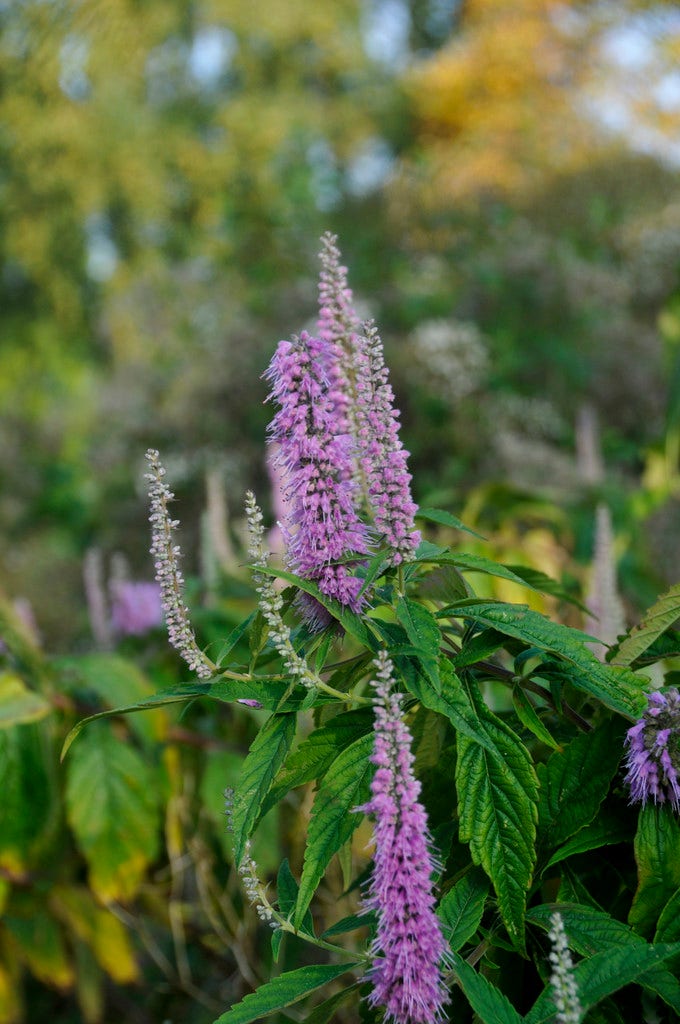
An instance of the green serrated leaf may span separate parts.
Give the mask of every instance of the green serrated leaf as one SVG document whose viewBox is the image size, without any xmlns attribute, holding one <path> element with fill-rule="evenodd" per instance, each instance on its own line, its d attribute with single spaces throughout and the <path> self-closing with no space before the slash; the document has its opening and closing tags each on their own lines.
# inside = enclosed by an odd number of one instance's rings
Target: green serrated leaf
<svg viewBox="0 0 680 1024">
<path fill-rule="evenodd" d="M 539 716 L 534 706 L 520 684 L 513 686 L 513 705 L 520 722 L 541 742 L 555 750 L 559 750 L 560 746 L 550 733 Z"/>
<path fill-rule="evenodd" d="M 453 969 L 464 993 L 474 1011 L 485 1024 L 522 1024 L 522 1018 L 517 1012 L 504 994 L 498 989 L 485 977 L 476 971 L 458 954 L 453 953 Z"/>
<path fill-rule="evenodd" d="M 540 571 L 530 567 L 506 564 L 506 568 L 512 571 L 522 579 L 534 589 L 541 592 L 555 597 L 578 608 L 589 615 L 589 610 L 586 605 L 569 592 L 560 582 Z"/>
<path fill-rule="evenodd" d="M 613 815 L 603 814 L 601 810 L 591 823 L 582 828 L 563 845 L 558 848 L 546 864 L 546 869 L 572 856 L 605 846 L 617 844 L 629 840 L 629 827 Z"/>
<path fill-rule="evenodd" d="M 668 901 L 680 885 L 680 825 L 669 807 L 647 806 L 640 811 L 634 845 L 635 857 L 638 868 L 638 887 L 634 897 L 629 916 L 629 922 L 636 931 L 643 935 L 652 935 L 659 918 Z"/>
<path fill-rule="evenodd" d="M 304 1024 L 330 1024 L 334 1017 L 337 1010 L 342 1006 L 351 1001 L 355 1001 L 360 995 L 361 982 L 359 982 L 348 986 L 336 993 L 320 1004 L 307 1016 L 304 1019 Z"/>
<path fill-rule="evenodd" d="M 263 815 L 292 789 L 314 780 L 324 774 L 338 754 L 357 738 L 373 731 L 373 709 L 367 708 L 354 710 L 335 716 L 323 726 L 311 733 L 287 758 L 262 806 L 261 815 Z"/>
<path fill-rule="evenodd" d="M 445 937 L 452 951 L 457 952 L 476 932 L 480 925 L 489 888 L 488 880 L 481 870 L 474 869 L 467 872 L 441 900 L 437 913 L 442 924 Z"/>
<path fill-rule="evenodd" d="M 629 666 L 668 628 L 680 617 L 680 584 L 676 584 L 650 607 L 643 617 L 642 621 L 632 628 L 629 633 L 621 642 L 612 660 L 612 664 L 620 666 Z"/>
<path fill-rule="evenodd" d="M 8 672 L 0 673 L 0 728 L 7 728 L 14 725 L 37 721 L 48 715 L 51 710 L 50 703 L 38 693 L 29 689 L 18 675 Z"/>
<path fill-rule="evenodd" d="M 304 967 L 281 975 L 264 984 L 255 992 L 246 996 L 243 1000 L 219 1017 L 213 1024 L 248 1024 L 274 1012 L 296 1003 L 315 990 L 353 969 L 356 965 L 351 963 L 342 965 L 317 965 Z"/>
<path fill-rule="evenodd" d="M 446 551 L 436 556 L 417 557 L 416 562 L 436 562 L 441 565 L 451 564 L 464 571 L 478 572 L 504 579 L 517 584 L 525 589 L 534 590 L 535 588 L 524 578 L 506 566 L 484 556 L 472 553 Z"/>
<path fill-rule="evenodd" d="M 480 744 L 491 752 L 495 752 L 493 744 L 479 723 L 467 693 L 448 660 L 442 656 L 439 665 L 441 691 L 437 692 L 426 677 L 418 670 L 412 661 L 406 658 L 395 658 L 394 662 L 409 692 L 419 700 L 425 707 L 444 715 L 450 720 L 457 732 Z"/>
<path fill-rule="evenodd" d="M 459 653 L 452 659 L 452 663 L 456 669 L 472 665 L 487 658 L 498 650 L 506 641 L 506 637 L 497 630 L 489 629 L 480 632 L 467 641 Z"/>
<path fill-rule="evenodd" d="M 270 788 L 272 781 L 288 752 L 295 736 L 295 715 L 271 715 L 255 739 L 243 764 L 239 780 L 234 792 L 232 819 L 235 862 L 240 865 L 244 852 L 245 845 L 257 820 L 262 803 Z"/>
<path fill-rule="evenodd" d="M 581 956 L 590 957 L 598 953 L 629 947 L 647 948 L 648 944 L 627 925 L 611 917 L 602 910 L 593 906 L 575 903 L 542 904 L 530 909 L 527 914 L 527 921 L 537 924 L 547 932 L 551 927 L 550 917 L 556 910 L 561 914 L 568 940 L 569 947 Z M 639 983 L 665 1000 L 677 1013 L 680 1009 L 680 981 L 663 966 L 653 966 L 639 979 Z"/>
<path fill-rule="evenodd" d="M 539 842 L 545 849 L 552 850 L 564 843 L 592 821 L 608 791 L 622 755 L 622 730 L 617 722 L 609 721 L 595 731 L 577 736 L 564 750 L 555 752 L 546 763 L 537 767 L 540 784 L 539 809 Z"/>
<path fill-rule="evenodd" d="M 352 809 L 365 803 L 369 795 L 370 780 L 374 769 L 370 760 L 374 740 L 372 734 L 358 738 L 338 755 L 327 771 L 316 795 L 312 811 L 300 887 L 294 921 L 295 926 L 299 928 L 316 889 L 332 857 L 349 838 L 361 820 L 361 813 L 352 813 Z"/>
<path fill-rule="evenodd" d="M 641 946 L 636 944 L 622 948 L 599 952 L 575 966 L 574 975 L 582 1008 L 586 1011 L 608 996 L 629 984 L 640 982 L 649 972 L 680 951 L 680 943 Z M 548 985 L 525 1018 L 525 1024 L 553 1024 L 556 1016 L 552 990 Z"/>
<path fill-rule="evenodd" d="M 584 644 L 595 639 L 580 631 L 552 621 L 527 607 L 499 602 L 471 601 L 452 605 L 438 613 L 439 617 L 464 617 L 523 641 L 532 647 L 558 655 L 579 670 L 570 677 L 573 685 L 595 696 L 607 707 L 637 721 L 647 704 L 645 689 L 646 681 L 624 668 L 611 666 L 600 662 Z"/>
<path fill-rule="evenodd" d="M 343 934 L 360 928 L 371 927 L 375 924 L 375 914 L 372 912 L 366 912 L 357 914 L 350 915 L 337 922 L 323 932 L 322 938 L 326 939 L 339 934 Z"/>
<path fill-rule="evenodd" d="M 277 877 L 277 895 L 279 911 L 286 919 L 290 919 L 298 897 L 299 887 L 290 869 L 288 860 L 286 857 L 281 864 Z M 307 911 L 298 931 L 314 936 L 314 927 L 311 912 Z"/>
<path fill-rule="evenodd" d="M 384 574 L 385 570 L 391 566 L 391 558 L 384 550 L 376 553 L 367 564 L 359 596 L 363 595 L 373 583 L 377 579 Z"/>
<path fill-rule="evenodd" d="M 408 639 L 416 650 L 418 659 L 422 665 L 425 673 L 435 689 L 440 691 L 440 684 L 438 668 L 439 649 L 441 642 L 441 633 L 436 618 L 421 604 L 408 598 L 399 597 L 397 601 L 396 608 L 397 617 L 406 632 Z"/>
<path fill-rule="evenodd" d="M 256 611 L 247 616 L 243 621 L 233 628 L 226 638 L 222 642 L 219 652 L 215 660 L 218 667 L 224 664 L 228 656 L 248 631 L 259 612 Z"/>
<path fill-rule="evenodd" d="M 660 916 L 654 938 L 654 942 L 676 942 L 680 941 L 680 887 L 672 895 L 664 907 Z"/>
<path fill-rule="evenodd" d="M 521 952 L 524 948 L 524 918 L 527 893 L 536 859 L 534 844 L 536 831 L 538 784 L 530 755 L 515 733 L 488 709 L 475 689 L 470 687 L 470 698 L 481 729 L 485 732 L 492 747 L 492 751 L 462 734 L 458 736 L 456 776 L 459 804 L 459 833 L 461 841 L 469 843 L 473 862 L 482 866 L 494 885 L 502 918 L 513 943 Z"/>
<path fill-rule="evenodd" d="M 77 843 L 88 864 L 90 887 L 102 901 L 118 900 L 127 901 L 136 894 L 148 867 L 156 857 L 159 849 L 160 812 L 158 779 L 151 765 L 130 746 L 119 740 L 105 725 L 98 725 L 87 732 L 74 752 L 67 769 L 66 800 L 67 817 Z"/>
<path fill-rule="evenodd" d="M 248 640 L 251 659 L 251 670 L 255 664 L 266 643 L 269 632 L 269 627 L 261 611 L 259 609 L 253 617 L 248 634 Z"/>
<path fill-rule="evenodd" d="M 421 519 L 441 525 L 448 526 L 468 533 L 482 540 L 487 538 L 468 527 L 459 519 L 448 511 L 428 508 L 420 508 L 416 514 L 416 519 Z"/>
</svg>

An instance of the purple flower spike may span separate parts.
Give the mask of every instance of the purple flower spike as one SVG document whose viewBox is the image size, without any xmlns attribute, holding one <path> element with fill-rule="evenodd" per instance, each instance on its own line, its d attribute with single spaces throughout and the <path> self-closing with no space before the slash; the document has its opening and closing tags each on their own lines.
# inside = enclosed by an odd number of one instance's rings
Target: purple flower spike
<svg viewBox="0 0 680 1024">
<path fill-rule="evenodd" d="M 360 342 L 360 361 L 367 369 L 357 377 L 358 396 L 357 411 L 362 469 L 366 477 L 376 529 L 384 535 L 393 553 L 392 562 L 395 566 L 413 559 L 421 538 L 419 531 L 414 529 L 414 517 L 418 507 L 412 500 L 410 485 L 411 477 L 407 469 L 408 452 L 403 448 L 399 436 L 399 414 L 394 407 L 394 397 L 384 359 L 382 342 L 374 325 L 369 323 Z"/>
<path fill-rule="evenodd" d="M 372 799 L 359 810 L 375 815 L 375 862 L 366 906 L 377 911 L 377 933 L 372 949 L 375 959 L 368 973 L 374 987 L 368 999 L 371 1006 L 385 1006 L 385 1024 L 436 1024 L 444 1018 L 443 1009 L 448 997 L 441 970 L 446 946 L 435 911 L 431 875 L 438 867 L 431 852 L 426 813 L 419 800 L 420 786 L 413 773 L 414 756 L 411 752 L 411 736 L 401 717 L 400 695 L 391 693 L 392 665 L 384 651 L 376 659 L 377 677 L 374 683 L 376 695 L 374 752 L 372 758 L 377 767 L 371 787 Z"/>
<path fill-rule="evenodd" d="M 648 706 L 640 720 L 628 730 L 626 741 L 628 747 L 626 781 L 630 790 L 631 802 L 641 802 L 644 806 L 650 799 L 656 804 L 669 803 L 675 812 L 680 811 L 680 787 L 678 776 L 680 765 L 680 695 L 676 689 L 669 689 L 664 692 L 654 691 L 648 695 Z"/>
<path fill-rule="evenodd" d="M 402 446 L 399 437 L 399 414 L 394 407 L 394 397 L 384 360 L 382 343 L 373 325 L 363 325 L 352 303 L 352 292 L 347 285 L 347 269 L 342 265 L 336 237 L 328 233 L 323 236 L 321 255 L 319 333 L 321 338 L 338 347 L 341 353 L 341 374 L 346 393 L 350 396 L 349 427 L 354 437 L 358 461 L 358 474 L 365 499 L 372 513 L 377 532 L 383 535 L 392 551 L 392 565 L 413 559 L 421 534 L 415 530 L 414 519 L 417 508 L 412 499 L 410 488 L 411 476 L 407 470 L 408 453 Z"/>
<path fill-rule="evenodd" d="M 276 461 L 283 470 L 285 479 L 284 491 L 288 512 L 282 527 L 286 543 L 288 564 L 298 574 L 317 583 L 321 592 L 357 612 L 364 603 L 359 596 L 362 584 L 341 561 L 351 555 L 366 555 L 369 549 L 368 530 L 356 513 L 356 486 L 352 473 L 351 445 L 336 346 L 327 340 L 311 337 L 304 331 L 298 340 L 280 342 L 265 376 L 272 384 L 271 396 L 280 407 L 270 426 L 270 438 L 279 445 Z M 321 611 L 303 606 L 306 617 L 321 626 Z"/>
<path fill-rule="evenodd" d="M 111 585 L 112 612 L 111 617 L 113 630 L 118 634 L 123 636 L 143 634 L 162 625 L 164 620 L 161 592 L 157 582 L 135 582 L 124 580 L 116 580 Z"/>
</svg>

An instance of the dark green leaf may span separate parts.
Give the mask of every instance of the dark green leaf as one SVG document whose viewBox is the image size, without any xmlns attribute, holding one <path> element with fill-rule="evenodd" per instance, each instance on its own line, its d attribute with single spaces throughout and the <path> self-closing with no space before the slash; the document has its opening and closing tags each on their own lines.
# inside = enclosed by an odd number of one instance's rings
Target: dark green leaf
<svg viewBox="0 0 680 1024">
<path fill-rule="evenodd" d="M 648 944 L 627 925 L 613 918 L 598 908 L 582 904 L 570 903 L 540 905 L 530 909 L 527 914 L 527 920 L 540 926 L 547 932 L 550 928 L 550 917 L 557 910 L 562 917 L 570 948 L 581 956 L 591 957 L 599 953 L 636 946 L 639 950 L 648 948 Z M 652 967 L 639 978 L 639 983 L 665 1000 L 676 1012 L 680 1011 L 680 984 L 677 978 L 664 967 L 656 965 Z"/>
<path fill-rule="evenodd" d="M 311 733 L 286 760 L 262 806 L 261 815 L 266 814 L 268 810 L 282 799 L 291 789 L 314 780 L 323 775 L 338 754 L 357 738 L 373 731 L 373 712 L 371 708 L 353 710 L 333 717 L 323 726 Z"/>
<path fill-rule="evenodd" d="M 555 750 L 560 749 L 559 745 L 552 736 L 540 717 L 527 694 L 518 682 L 513 688 L 513 705 L 520 722 L 541 742 Z"/>
<path fill-rule="evenodd" d="M 274 715 L 269 718 L 256 737 L 244 762 L 234 794 L 232 819 L 233 827 L 234 854 L 237 865 L 241 862 L 244 852 L 245 844 L 251 833 L 259 814 L 262 803 L 270 788 L 273 779 L 287 754 L 295 735 L 295 715 Z"/>
<path fill-rule="evenodd" d="M 375 923 L 375 914 L 371 912 L 350 915 L 342 919 L 324 931 L 322 938 L 326 939 L 334 936 L 340 934 L 366 927 L 367 928 L 372 927 Z"/>
<path fill-rule="evenodd" d="M 524 606 L 495 602 L 469 601 L 452 605 L 437 614 L 441 617 L 467 618 L 521 640 L 532 647 L 559 655 L 578 669 L 572 676 L 572 684 L 597 697 L 608 707 L 632 719 L 637 719 L 646 706 L 645 681 L 624 668 L 614 667 L 601 663 L 584 644 L 595 639 L 580 631 L 552 621 L 539 613 Z"/>
<path fill-rule="evenodd" d="M 470 688 L 470 698 L 481 727 L 493 748 L 493 752 L 462 734 L 458 736 L 456 778 L 459 802 L 459 833 L 461 841 L 469 843 L 474 863 L 481 865 L 494 884 L 500 912 L 513 944 L 522 951 L 524 947 L 524 917 L 527 893 L 535 862 L 536 808 L 538 785 L 530 755 L 515 733 L 501 720 L 490 712 L 474 688 Z"/>
<path fill-rule="evenodd" d="M 649 972 L 680 951 L 680 943 L 642 946 L 635 944 L 621 948 L 599 952 L 576 965 L 574 975 L 582 1008 L 584 1012 L 609 995 L 632 983 L 641 983 Z M 547 986 L 525 1018 L 525 1024 L 554 1024 L 555 1008 L 551 987 Z"/>
<path fill-rule="evenodd" d="M 441 525 L 448 526 L 468 533 L 480 539 L 484 540 L 487 538 L 468 527 L 459 519 L 448 511 L 428 508 L 420 508 L 416 514 L 416 519 L 421 519 Z"/>
<path fill-rule="evenodd" d="M 498 650 L 506 641 L 505 635 L 491 628 L 480 632 L 467 641 L 459 653 L 454 656 L 452 663 L 456 669 L 472 665 L 487 658 Z"/>
<path fill-rule="evenodd" d="M 644 935 L 652 935 L 663 909 L 673 894 L 680 886 L 680 824 L 669 807 L 648 806 L 640 811 L 634 844 L 635 856 L 638 867 L 638 887 L 634 897 L 629 916 L 629 922 L 635 930 Z"/>
<path fill-rule="evenodd" d="M 447 551 L 436 556 L 421 556 L 417 557 L 417 562 L 435 562 L 440 565 L 451 564 L 464 571 L 479 572 L 508 580 L 526 589 L 534 590 L 534 587 L 523 578 L 507 567 L 483 556 L 478 554 Z"/>
<path fill-rule="evenodd" d="M 283 917 L 289 920 L 296 904 L 299 890 L 297 883 L 290 869 L 288 860 L 286 857 L 281 864 L 277 878 L 277 888 L 278 908 Z M 314 928 L 311 913 L 308 911 L 303 920 L 299 930 L 310 935 L 314 935 Z"/>
<path fill-rule="evenodd" d="M 453 969 L 464 993 L 474 1011 L 485 1024 L 522 1024 L 522 1019 L 504 994 L 499 991 L 487 978 L 477 972 L 458 954 L 453 953 Z"/>
<path fill-rule="evenodd" d="M 540 784 L 539 807 L 539 838 L 542 846 L 551 851 L 560 846 L 593 820 L 608 791 L 622 754 L 622 731 L 617 722 L 609 721 L 595 731 L 577 736 L 564 750 L 553 753 L 546 764 L 539 765 L 537 769 Z"/>
<path fill-rule="evenodd" d="M 334 1019 L 336 1011 L 345 1004 L 351 1001 L 355 1001 L 358 997 L 360 993 L 361 983 L 359 982 L 348 986 L 327 999 L 316 1007 L 308 1016 L 304 1018 L 304 1024 L 328 1024 Z"/>
<path fill-rule="evenodd" d="M 480 870 L 472 869 L 466 873 L 442 899 L 437 912 L 443 927 L 444 934 L 452 951 L 457 952 L 476 932 L 480 925 L 489 888 L 488 880 Z"/>
<path fill-rule="evenodd" d="M 223 642 L 216 660 L 218 667 L 223 664 L 231 652 L 250 628 L 257 615 L 262 613 L 257 612 L 253 612 L 230 632 Z"/>
<path fill-rule="evenodd" d="M 361 813 L 353 813 L 352 809 L 365 803 L 369 795 L 370 780 L 374 769 L 370 759 L 373 748 L 373 734 L 359 738 L 338 755 L 328 770 L 317 792 L 312 810 L 300 887 L 294 921 L 296 927 L 300 926 L 315 891 L 332 857 L 349 838 L 361 820 Z"/>
<path fill-rule="evenodd" d="M 654 939 L 655 942 L 676 942 L 680 941 L 680 887 L 672 895 L 664 907 L 659 919 Z"/>
<path fill-rule="evenodd" d="M 536 590 L 555 597 L 576 607 L 589 614 L 589 609 L 559 582 L 541 571 L 529 567 L 506 564 L 506 568 L 512 571 Z"/>
<path fill-rule="evenodd" d="M 424 606 L 417 602 L 401 597 L 397 600 L 396 609 L 397 618 L 404 628 L 409 640 L 417 652 L 417 656 L 427 676 L 436 691 L 440 691 L 440 683 L 438 669 L 439 648 L 441 643 L 441 633 L 436 618 Z"/>
<path fill-rule="evenodd" d="M 448 717 L 456 731 L 480 744 L 493 753 L 495 747 L 480 724 L 466 691 L 448 660 L 442 656 L 439 666 L 441 692 L 437 692 L 426 677 L 416 669 L 413 662 L 408 659 L 396 658 L 395 662 L 409 691 L 426 707 Z"/>
<path fill-rule="evenodd" d="M 353 969 L 357 965 L 351 964 L 343 965 L 317 965 L 304 967 L 297 970 L 285 973 L 261 986 L 256 992 L 246 996 L 243 1000 L 219 1017 L 213 1024 L 249 1024 L 267 1015 L 297 1002 L 313 991 Z"/>
<path fill-rule="evenodd" d="M 563 845 L 556 850 L 547 863 L 546 868 L 565 860 L 569 857 L 594 849 L 627 841 L 629 837 L 629 829 L 626 823 L 619 820 L 616 816 L 603 814 L 601 810 L 592 822 L 579 830 L 576 834 Z"/>
</svg>

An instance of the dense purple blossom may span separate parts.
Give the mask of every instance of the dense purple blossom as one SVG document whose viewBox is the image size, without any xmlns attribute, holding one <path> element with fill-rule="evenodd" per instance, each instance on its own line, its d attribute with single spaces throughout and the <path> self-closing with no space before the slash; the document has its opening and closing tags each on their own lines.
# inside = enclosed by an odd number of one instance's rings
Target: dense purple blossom
<svg viewBox="0 0 680 1024">
<path fill-rule="evenodd" d="M 377 932 L 372 951 L 375 958 L 368 975 L 374 985 L 368 999 L 371 1006 L 384 1006 L 386 1024 L 433 1024 L 443 1019 L 443 1007 L 448 998 L 440 967 L 447 948 L 435 912 L 431 876 L 437 866 L 430 849 L 426 812 L 419 800 L 420 784 L 414 776 L 410 732 L 401 719 L 400 695 L 391 693 L 392 665 L 383 651 L 377 659 L 375 738 L 372 760 L 377 766 L 371 788 L 372 798 L 361 810 L 375 815 L 375 859 L 367 906 L 377 912 Z"/>
<path fill-rule="evenodd" d="M 111 585 L 111 624 L 114 632 L 122 636 L 143 634 L 162 625 L 164 620 L 161 593 L 158 583 L 150 582 L 135 582 L 124 580 L 116 580 Z"/>
<path fill-rule="evenodd" d="M 373 326 L 364 327 L 352 303 L 352 293 L 347 284 L 347 270 L 341 263 L 335 237 L 327 233 L 322 237 L 319 328 L 320 337 L 337 346 L 341 352 L 341 368 L 343 387 L 349 399 L 348 422 L 355 441 L 358 482 L 372 514 L 377 532 L 383 535 L 392 552 L 392 564 L 397 565 L 413 558 L 421 537 L 413 525 L 417 507 L 412 499 L 410 486 L 411 476 L 407 470 L 408 452 L 403 448 L 399 436 L 399 415 L 394 406 L 394 397 L 384 360 L 381 340 Z"/>
<path fill-rule="evenodd" d="M 648 706 L 640 720 L 628 731 L 626 741 L 628 747 L 626 780 L 630 790 L 631 801 L 639 801 L 644 805 L 650 800 L 657 804 L 669 803 L 675 811 L 680 811 L 680 785 L 678 779 L 678 770 L 680 766 L 680 695 L 676 689 L 669 689 L 664 692 L 654 691 L 648 695 Z"/>
<path fill-rule="evenodd" d="M 348 432 L 345 394 L 342 388 L 336 348 L 332 342 L 303 333 L 298 339 L 280 342 L 265 376 L 272 384 L 271 396 L 280 407 L 270 426 L 270 438 L 279 445 L 276 460 L 285 473 L 284 494 L 288 512 L 282 527 L 286 543 L 288 564 L 302 577 L 316 582 L 321 592 L 357 612 L 364 602 L 359 596 L 362 583 L 341 560 L 353 555 L 365 555 L 369 548 L 367 526 L 359 519 L 356 509 L 356 484 L 352 474 L 351 438 Z M 303 605 L 309 619 L 317 610 Z M 323 621 L 321 608 L 318 612 L 319 624 Z"/>
</svg>

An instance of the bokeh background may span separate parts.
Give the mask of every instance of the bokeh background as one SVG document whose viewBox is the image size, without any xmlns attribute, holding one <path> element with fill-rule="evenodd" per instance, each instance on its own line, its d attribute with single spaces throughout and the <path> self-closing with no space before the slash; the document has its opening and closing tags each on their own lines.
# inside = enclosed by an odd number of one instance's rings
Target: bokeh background
<svg viewBox="0 0 680 1024">
<path fill-rule="evenodd" d="M 115 661 L 108 602 L 122 580 L 150 580 L 143 451 L 159 447 L 177 495 L 186 573 L 204 639 L 216 639 L 250 601 L 241 543 L 243 491 L 252 486 L 272 513 L 264 440 L 269 412 L 262 374 L 278 339 L 315 322 L 319 237 L 327 228 L 338 234 L 357 303 L 380 327 L 402 416 L 417 501 L 451 510 L 490 539 L 483 552 L 546 571 L 586 594 L 593 560 L 596 506 L 605 505 L 614 528 L 611 553 L 628 622 L 680 573 L 680 4 L 647 0 L 114 0 L 1 0 L 0 15 L 0 589 L 5 609 L 3 642 L 19 652 L 10 668 L 55 698 L 75 673 L 63 712 L 67 718 L 143 691 L 142 668 L 156 681 L 182 677 L 161 641 L 124 640 Z M 141 984 L 129 936 L 115 968 L 87 937 L 83 920 L 119 900 L 116 928 L 136 930 L 128 904 L 159 857 L 158 840 L 148 839 L 136 884 L 93 881 L 76 804 L 76 778 L 68 811 L 72 890 L 46 913 L 63 959 L 31 960 L 25 922 L 36 917 L 31 870 L 45 893 L 53 884 L 35 866 L 60 833 L 22 832 L 0 862 L 15 908 L 0 938 L 0 1022 L 47 1013 L 52 1021 L 163 1020 L 206 1021 L 225 995 L 213 977 L 224 951 L 208 915 L 197 927 L 210 954 L 202 1004 L 174 918 L 164 919 L 152 897 L 175 877 L 172 866 L 145 885 L 161 955 L 145 954 L 158 975 L 149 1009 L 139 995 L 110 994 L 117 984 Z M 188 719 L 187 728 L 159 717 L 154 727 L 120 734 L 136 757 L 156 758 L 166 788 L 153 811 L 168 825 L 168 794 L 176 784 L 189 829 L 191 770 L 214 825 L 221 772 L 249 734 L 247 723 L 228 752 L 207 719 Z M 0 767 L 15 780 L 16 807 L 35 798 L 36 772 L 45 775 L 45 807 L 53 807 L 52 771 L 22 726 L 6 730 Z M 223 758 L 200 766 L 181 764 L 178 741 Z M 209 841 L 194 857 L 193 900 Z"/>
</svg>

